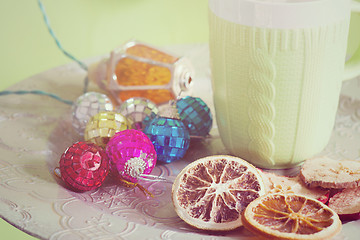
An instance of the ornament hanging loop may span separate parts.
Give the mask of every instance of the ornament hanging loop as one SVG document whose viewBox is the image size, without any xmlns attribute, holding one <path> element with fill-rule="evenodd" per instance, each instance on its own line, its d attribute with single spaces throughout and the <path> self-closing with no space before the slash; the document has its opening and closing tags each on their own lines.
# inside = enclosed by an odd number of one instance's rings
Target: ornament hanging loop
<svg viewBox="0 0 360 240">
<path fill-rule="evenodd" d="M 175 181 L 169 178 L 158 176 L 152 175 L 148 175 L 142 174 L 137 178 L 140 180 L 151 182 L 163 182 L 172 184 Z"/>
<path fill-rule="evenodd" d="M 126 186 L 126 187 L 130 187 L 134 188 L 136 187 L 140 189 L 144 194 L 145 196 L 149 196 L 153 198 L 154 198 L 154 195 L 147 189 L 138 183 L 134 183 L 126 180 L 122 178 L 118 180 Z"/>
<path fill-rule="evenodd" d="M 57 167 L 53 170 L 55 176 L 61 179 L 61 174 L 60 169 L 61 168 Z"/>
</svg>

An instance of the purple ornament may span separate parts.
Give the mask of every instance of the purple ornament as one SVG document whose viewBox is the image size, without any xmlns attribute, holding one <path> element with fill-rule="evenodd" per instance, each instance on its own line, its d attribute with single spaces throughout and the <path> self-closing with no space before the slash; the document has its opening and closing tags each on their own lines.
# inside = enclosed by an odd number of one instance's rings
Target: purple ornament
<svg viewBox="0 0 360 240">
<path fill-rule="evenodd" d="M 139 130 L 129 129 L 117 133 L 111 138 L 106 147 L 106 152 L 109 158 L 112 171 L 119 175 L 126 180 L 134 183 L 138 181 L 138 177 L 144 174 L 148 174 L 152 171 L 156 164 L 157 156 L 156 152 L 152 143 L 148 137 L 143 133 Z"/>
</svg>

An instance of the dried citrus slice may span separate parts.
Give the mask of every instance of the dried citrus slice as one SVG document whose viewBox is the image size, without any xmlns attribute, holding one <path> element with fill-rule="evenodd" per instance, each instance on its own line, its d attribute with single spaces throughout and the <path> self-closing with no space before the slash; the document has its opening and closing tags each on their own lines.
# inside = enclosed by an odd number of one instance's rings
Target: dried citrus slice
<svg viewBox="0 0 360 240">
<path fill-rule="evenodd" d="M 199 229 L 223 231 L 234 229 L 242 225 L 241 214 L 248 204 L 252 201 L 265 193 L 265 188 L 261 176 L 255 167 L 242 159 L 230 156 L 220 155 L 216 155 L 199 159 L 186 166 L 178 175 L 172 187 L 172 198 L 175 210 L 180 218 L 189 224 Z"/>
<path fill-rule="evenodd" d="M 327 206 L 319 201 L 305 196 L 293 194 L 278 194 L 273 194 L 265 195 L 255 200 L 248 205 L 243 214 L 242 218 L 244 226 L 251 231 L 267 238 L 286 239 L 312 240 L 313 239 L 329 239 L 338 233 L 341 229 L 342 224 L 337 214 Z"/>
<path fill-rule="evenodd" d="M 332 188 L 336 189 L 349 188 L 354 188 L 360 185 L 360 161 L 352 160 L 337 160 L 326 157 L 316 157 L 305 161 L 301 168 L 300 175 L 301 178 L 307 186 L 312 187 Z"/>
</svg>

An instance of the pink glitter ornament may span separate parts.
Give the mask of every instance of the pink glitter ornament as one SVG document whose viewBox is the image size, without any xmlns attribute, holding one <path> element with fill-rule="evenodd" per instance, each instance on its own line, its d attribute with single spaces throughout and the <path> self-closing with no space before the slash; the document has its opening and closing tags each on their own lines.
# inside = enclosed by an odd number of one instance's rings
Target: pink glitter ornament
<svg viewBox="0 0 360 240">
<path fill-rule="evenodd" d="M 92 143 L 86 142 L 76 142 L 65 151 L 62 155 L 59 162 L 60 168 L 61 177 L 63 181 L 69 185 L 73 189 L 79 191 L 85 191 L 92 190 L 98 188 L 102 184 L 106 177 L 109 171 L 109 161 L 105 151 L 100 147 Z"/>
<path fill-rule="evenodd" d="M 144 174 L 148 174 L 152 171 L 156 164 L 157 156 L 153 145 L 149 138 L 145 134 L 138 130 L 128 129 L 117 133 L 111 138 L 106 147 L 106 152 L 110 160 L 111 169 L 114 173 L 119 175 L 126 180 L 134 183 L 138 181 L 138 177 Z"/>
</svg>

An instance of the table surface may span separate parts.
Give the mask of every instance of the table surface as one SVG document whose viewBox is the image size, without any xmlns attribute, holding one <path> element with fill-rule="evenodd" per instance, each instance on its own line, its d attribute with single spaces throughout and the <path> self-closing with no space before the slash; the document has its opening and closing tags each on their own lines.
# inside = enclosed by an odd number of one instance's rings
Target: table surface
<svg viewBox="0 0 360 240">
<path fill-rule="evenodd" d="M 62 239 L 98 237 L 91 227 L 95 227 L 106 236 L 117 236 L 126 239 L 136 239 L 150 227 L 154 229 L 150 235 L 156 239 L 170 239 L 187 236 L 196 239 L 207 239 L 218 238 L 229 239 L 240 236 L 246 239 L 251 238 L 251 234 L 244 230 L 223 235 L 205 235 L 201 232 L 191 229 L 176 217 L 171 205 L 164 200 L 169 198 L 169 190 L 171 186 L 153 184 L 148 186 L 153 189 L 158 198 L 156 202 L 150 202 L 137 191 L 106 185 L 98 191 L 84 194 L 76 194 L 62 187 L 61 183 L 52 175 L 52 170 L 56 165 L 63 150 L 78 137 L 69 126 L 70 106 L 45 96 L 29 95 L 0 96 L 0 216 L 23 231 L 44 239 Z M 331 140 L 322 154 L 338 159 L 349 158 L 359 160 L 360 147 L 356 145 L 360 139 L 360 101 L 357 96 L 360 88 L 360 79 L 344 82 L 335 128 Z M 86 73 L 74 63 L 52 69 L 25 80 L 11 87 L 11 90 L 23 90 L 38 89 L 53 93 L 65 99 L 74 100 L 82 94 L 83 82 Z M 211 91 L 208 49 L 207 45 L 192 45 L 172 46 L 167 49 L 190 59 L 196 71 L 194 82 L 194 95 L 202 98 L 209 106 L 214 114 Z M 153 175 L 174 176 L 187 164 L 199 157 L 226 152 L 217 135 L 216 125 L 212 131 L 213 139 L 207 142 L 199 142 L 191 148 L 183 160 L 172 164 L 156 166 Z M 1 233 L 7 232 L 8 239 L 33 239 L 28 235 L 14 231 L 13 227 L 3 221 L 0 225 Z M 359 221 L 346 224 L 337 239 L 350 239 L 352 233 L 357 233 L 360 225 Z M 98 91 L 97 86 L 90 84 L 90 90 Z M 89 64 L 102 58 L 102 57 L 85 61 Z M 132 208 L 125 208 L 124 204 L 132 205 Z M 116 198 L 125 194 L 125 198 Z M 116 229 L 112 225 L 117 222 Z"/>
</svg>

